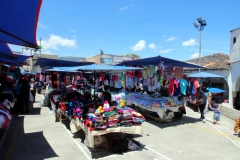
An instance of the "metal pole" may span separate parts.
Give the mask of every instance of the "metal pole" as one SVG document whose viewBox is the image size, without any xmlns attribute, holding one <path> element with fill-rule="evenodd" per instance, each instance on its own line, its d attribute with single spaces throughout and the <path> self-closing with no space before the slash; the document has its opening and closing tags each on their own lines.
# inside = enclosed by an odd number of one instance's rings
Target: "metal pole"
<svg viewBox="0 0 240 160">
<path fill-rule="evenodd" d="M 30 49 L 30 57 L 31 55 L 30 60 L 30 72 L 32 75 L 32 63 L 33 59 L 32 54 L 32 49 Z"/>
<path fill-rule="evenodd" d="M 41 57 L 41 49 L 38 51 L 40 52 L 40 56 L 38 57 Z M 41 45 L 41 40 L 42 40 L 40 36 L 40 47 Z"/>
<path fill-rule="evenodd" d="M 200 28 L 199 32 L 200 30 L 200 38 L 199 42 L 200 40 L 199 47 L 199 60 L 198 64 L 200 67 L 201 64 L 201 44 L 202 34 L 202 30 Z M 199 67 L 199 73 L 201 70 Z"/>
</svg>

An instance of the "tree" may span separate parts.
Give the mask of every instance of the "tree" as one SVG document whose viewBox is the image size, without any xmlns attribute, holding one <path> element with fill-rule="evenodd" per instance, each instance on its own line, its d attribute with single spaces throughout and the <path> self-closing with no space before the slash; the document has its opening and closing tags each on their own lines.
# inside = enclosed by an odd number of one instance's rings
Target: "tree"
<svg viewBox="0 0 240 160">
<path fill-rule="evenodd" d="M 132 53 L 130 54 L 126 54 L 122 55 L 125 56 L 134 57 L 136 59 L 140 59 L 140 56 L 136 54 Z"/>
</svg>

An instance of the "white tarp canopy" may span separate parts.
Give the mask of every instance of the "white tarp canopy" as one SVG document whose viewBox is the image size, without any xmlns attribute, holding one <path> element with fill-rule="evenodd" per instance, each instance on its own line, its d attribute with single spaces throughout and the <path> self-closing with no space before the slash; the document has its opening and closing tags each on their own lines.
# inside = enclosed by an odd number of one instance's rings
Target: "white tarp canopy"
<svg viewBox="0 0 240 160">
<path fill-rule="evenodd" d="M 196 73 L 188 75 L 186 76 L 188 77 L 203 78 L 226 78 L 223 76 L 219 75 L 206 72 L 200 72 Z"/>
</svg>

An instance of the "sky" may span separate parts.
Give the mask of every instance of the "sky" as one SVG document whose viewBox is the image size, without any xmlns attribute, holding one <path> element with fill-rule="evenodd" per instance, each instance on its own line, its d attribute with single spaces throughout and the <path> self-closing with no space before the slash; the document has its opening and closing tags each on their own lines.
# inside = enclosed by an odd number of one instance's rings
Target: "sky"
<svg viewBox="0 0 240 160">
<path fill-rule="evenodd" d="M 187 0 L 110 0 L 73 0 L 69 1 L 65 0 L 43 0 L 38 22 L 37 33 L 38 45 L 41 39 L 42 53 L 55 54 L 59 56 L 75 56 L 82 57 L 93 56 L 100 53 L 100 49 L 106 54 L 120 55 L 133 53 L 138 55 L 142 58 L 152 57 L 160 55 L 169 58 L 183 61 L 199 57 L 199 52 L 200 32 L 194 27 L 193 23 L 197 21 L 197 18 L 201 17 L 206 20 L 207 24 L 202 32 L 201 55 L 205 56 L 219 52 L 227 54 L 230 54 L 230 30 L 240 27 L 240 0 L 203 0 L 199 1 Z M 22 52 L 22 47 L 11 46 L 12 50 L 18 52 Z"/>
</svg>

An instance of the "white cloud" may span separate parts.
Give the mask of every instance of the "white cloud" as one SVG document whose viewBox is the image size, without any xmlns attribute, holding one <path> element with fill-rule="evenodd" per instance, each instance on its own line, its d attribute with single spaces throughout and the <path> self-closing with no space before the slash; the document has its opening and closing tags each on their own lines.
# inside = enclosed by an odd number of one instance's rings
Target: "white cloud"
<svg viewBox="0 0 240 160">
<path fill-rule="evenodd" d="M 164 50 L 160 50 L 159 54 L 160 53 L 168 53 L 174 50 L 175 49 L 166 49 Z"/>
<path fill-rule="evenodd" d="M 76 41 L 74 38 L 73 40 L 69 39 L 63 38 L 59 36 L 52 34 L 51 34 L 49 39 L 47 40 L 43 40 L 41 41 L 41 45 L 44 50 L 50 49 L 57 50 L 60 48 L 58 47 L 68 47 L 76 49 L 77 48 Z"/>
<path fill-rule="evenodd" d="M 191 55 L 190 58 L 194 59 L 199 58 L 199 53 L 195 53 Z M 202 56 L 202 55 L 201 54 L 201 56 Z"/>
<path fill-rule="evenodd" d="M 49 51 L 45 51 L 44 54 L 56 55 L 58 54 L 55 54 Z"/>
<path fill-rule="evenodd" d="M 167 36 L 164 35 L 161 37 L 165 38 Z"/>
<path fill-rule="evenodd" d="M 186 47 L 189 46 L 195 46 L 197 44 L 195 40 L 196 39 L 191 39 L 182 43 L 182 46 Z"/>
<path fill-rule="evenodd" d="M 120 7 L 119 11 L 125 10 L 129 8 L 126 6 L 121 8 Z"/>
<path fill-rule="evenodd" d="M 139 40 L 141 41 L 137 42 L 138 43 L 131 47 L 131 48 L 133 52 L 135 51 L 139 51 L 143 50 L 146 46 L 146 44 L 145 40 Z"/>
<path fill-rule="evenodd" d="M 69 30 L 72 32 L 77 32 L 73 29 Z"/>
<path fill-rule="evenodd" d="M 48 27 L 40 23 L 38 23 L 38 26 L 43 29 L 48 29 Z"/>
<path fill-rule="evenodd" d="M 74 36 L 72 37 L 76 39 L 78 37 L 76 35 L 72 35 Z"/>
<path fill-rule="evenodd" d="M 172 41 L 178 39 L 175 37 L 170 37 L 165 41 Z"/>
<path fill-rule="evenodd" d="M 130 5 L 131 7 L 135 5 L 136 4 L 132 4 Z"/>
<path fill-rule="evenodd" d="M 151 45 L 150 43 L 148 47 L 151 49 L 156 49 L 158 47 L 153 43 L 151 43 Z"/>
</svg>

